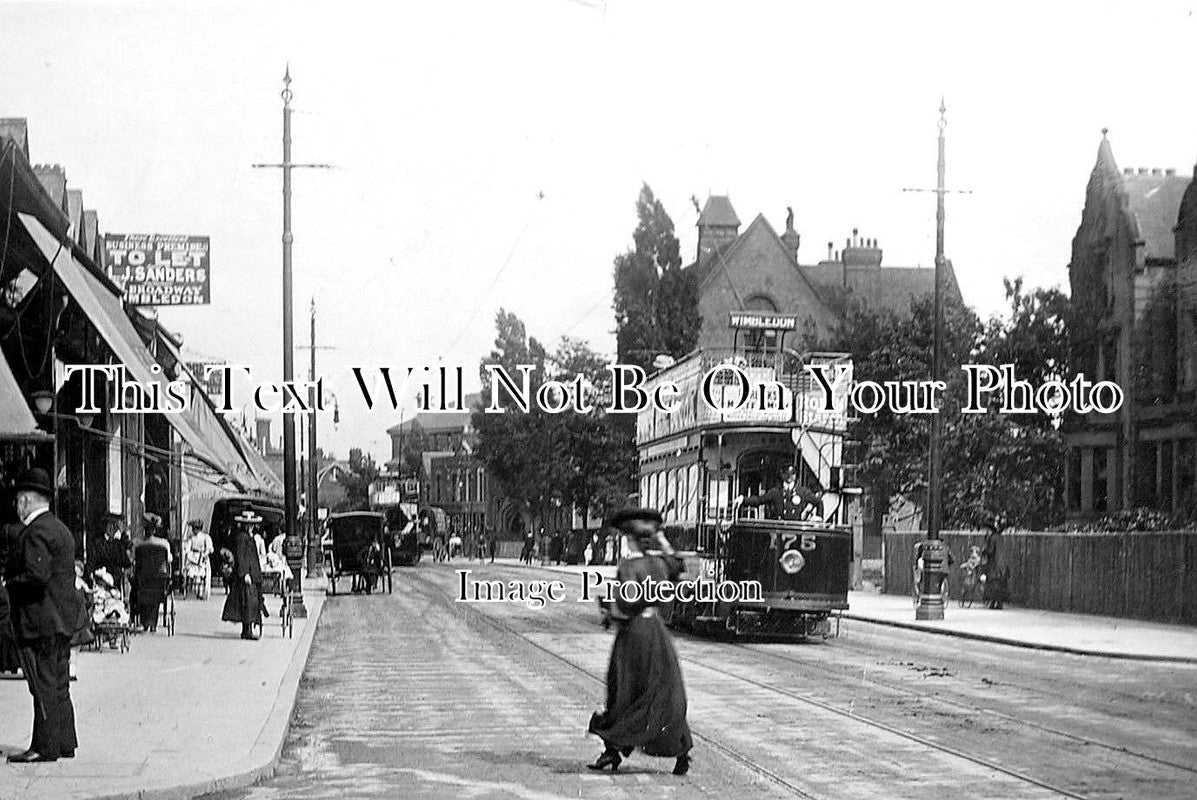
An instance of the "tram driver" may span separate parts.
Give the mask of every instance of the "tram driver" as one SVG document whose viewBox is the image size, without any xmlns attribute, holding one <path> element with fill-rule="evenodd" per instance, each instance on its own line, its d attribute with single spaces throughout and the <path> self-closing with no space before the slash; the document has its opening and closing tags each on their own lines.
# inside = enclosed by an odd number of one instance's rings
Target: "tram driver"
<svg viewBox="0 0 1197 800">
<path fill-rule="evenodd" d="M 798 483 L 796 467 L 789 465 L 783 472 L 781 486 L 777 486 L 762 494 L 747 498 L 742 494 L 733 500 L 733 517 L 741 506 L 755 507 L 764 506 L 766 519 L 794 520 L 821 519 L 823 492 L 813 490 Z"/>
</svg>

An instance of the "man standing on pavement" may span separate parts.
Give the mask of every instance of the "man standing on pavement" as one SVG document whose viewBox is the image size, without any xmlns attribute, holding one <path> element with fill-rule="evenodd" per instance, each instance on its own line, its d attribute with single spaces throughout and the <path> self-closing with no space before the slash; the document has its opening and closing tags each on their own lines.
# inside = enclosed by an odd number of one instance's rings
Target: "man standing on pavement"
<svg viewBox="0 0 1197 800">
<path fill-rule="evenodd" d="M 232 520 L 237 526 L 232 550 L 233 556 L 233 572 L 221 618 L 227 622 L 242 623 L 241 639 L 256 640 L 261 636 L 254 631 L 254 627 L 261 624 L 261 596 L 262 578 L 261 565 L 253 535 L 253 528 L 262 522 L 262 518 L 248 508 Z"/>
<path fill-rule="evenodd" d="M 17 763 L 49 762 L 74 757 L 77 746 L 74 712 L 70 697 L 69 665 L 71 637 L 76 627 L 78 610 L 75 587 L 74 538 L 65 525 L 50 512 L 49 503 L 54 490 L 49 475 L 42 469 L 31 469 L 19 474 L 14 487 L 17 497 L 17 512 L 22 524 L 7 586 L 10 596 L 13 629 L 18 643 L 22 665 L 34 704 L 34 722 L 30 747 L 23 753 L 9 755 L 7 761 Z"/>
</svg>

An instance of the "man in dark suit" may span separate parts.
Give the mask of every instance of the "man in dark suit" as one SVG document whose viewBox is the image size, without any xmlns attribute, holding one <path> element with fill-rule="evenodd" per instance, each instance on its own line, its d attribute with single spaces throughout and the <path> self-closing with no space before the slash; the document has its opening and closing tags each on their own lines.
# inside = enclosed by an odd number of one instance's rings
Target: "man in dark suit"
<svg viewBox="0 0 1197 800">
<path fill-rule="evenodd" d="M 34 702 L 34 721 L 31 745 L 24 753 L 9 755 L 7 761 L 22 763 L 55 761 L 59 758 L 73 758 L 77 746 L 74 713 L 69 690 L 70 641 L 77 624 L 78 605 L 75 587 L 74 538 L 65 525 L 49 511 L 49 502 L 54 490 L 49 475 L 42 469 L 31 469 L 19 474 L 14 486 L 17 497 L 17 511 L 23 526 L 18 536 L 16 552 L 11 555 L 10 574 L 7 586 L 10 596 L 12 622 L 26 679 Z"/>
<path fill-rule="evenodd" d="M 782 476 L 783 482 L 781 486 L 773 488 L 763 494 L 746 498 L 742 495 L 733 500 L 733 510 L 738 509 L 741 505 L 749 507 L 765 506 L 765 518 L 770 519 L 793 520 L 805 520 L 812 511 L 817 514 L 821 507 L 822 494 L 797 483 L 797 470 L 792 466 L 786 466 Z"/>
</svg>

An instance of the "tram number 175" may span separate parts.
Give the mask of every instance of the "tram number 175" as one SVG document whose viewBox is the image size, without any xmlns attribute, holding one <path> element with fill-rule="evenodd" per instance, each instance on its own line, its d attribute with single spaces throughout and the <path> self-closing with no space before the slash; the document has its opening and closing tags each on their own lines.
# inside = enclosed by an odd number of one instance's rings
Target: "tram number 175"
<svg viewBox="0 0 1197 800">
<path fill-rule="evenodd" d="M 782 550 L 788 550 L 794 547 L 795 542 L 798 542 L 798 548 L 802 551 L 811 551 L 816 549 L 816 536 L 812 533 L 805 533 L 803 534 L 790 534 L 785 537 L 782 542 Z"/>
</svg>

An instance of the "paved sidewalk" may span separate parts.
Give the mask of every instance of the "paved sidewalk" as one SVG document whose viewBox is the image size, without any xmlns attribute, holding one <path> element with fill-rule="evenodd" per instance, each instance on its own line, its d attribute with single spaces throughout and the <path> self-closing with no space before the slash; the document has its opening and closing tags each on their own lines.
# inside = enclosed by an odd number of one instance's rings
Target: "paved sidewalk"
<svg viewBox="0 0 1197 800">
<path fill-rule="evenodd" d="M 225 788 L 248 785 L 273 772 L 282 749 L 299 684 L 324 600 L 323 587 L 316 583 L 305 596 L 309 618 L 295 621 L 294 638 L 282 637 L 277 614 L 279 599 L 270 597 L 263 639 L 255 643 L 239 640 L 239 626 L 219 621 L 225 593 L 218 588 L 208 601 L 177 600 L 176 634 L 169 638 L 161 625 L 157 633 L 133 636 L 129 653 L 105 649 L 97 653 L 85 651 L 78 655 L 79 680 L 71 684 L 80 746 L 76 759 L 46 764 L 16 765 L 0 762 L 0 800 L 76 800 L 100 798 L 140 798 L 144 800 L 175 800 Z M 26 748 L 32 724 L 32 704 L 24 680 L 0 680 L 0 748 L 5 754 Z"/>
<path fill-rule="evenodd" d="M 888 595 L 865 591 L 851 591 L 849 595 L 849 610 L 841 614 L 843 618 L 939 634 L 1043 650 L 1137 660 L 1197 662 L 1197 627 L 1091 615 L 1026 609 L 1007 606 L 1001 610 L 990 610 L 980 603 L 964 609 L 950 599 L 943 621 L 915 621 L 912 597 L 902 595 Z M 542 568 L 537 560 L 532 568 L 573 573 L 586 569 L 614 575 L 615 567 L 550 566 Z M 496 564 L 520 566 L 516 559 L 497 559 Z"/>
<path fill-rule="evenodd" d="M 871 592 L 850 592 L 848 611 L 842 614 L 846 618 L 930 632 L 1045 650 L 1129 659 L 1197 662 L 1197 627 L 1102 616 L 1018 608 L 1007 605 L 1001 610 L 991 610 L 977 602 L 970 608 L 963 608 L 949 598 L 943 621 L 916 621 L 912 597 L 902 595 L 890 595 Z"/>
</svg>

